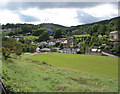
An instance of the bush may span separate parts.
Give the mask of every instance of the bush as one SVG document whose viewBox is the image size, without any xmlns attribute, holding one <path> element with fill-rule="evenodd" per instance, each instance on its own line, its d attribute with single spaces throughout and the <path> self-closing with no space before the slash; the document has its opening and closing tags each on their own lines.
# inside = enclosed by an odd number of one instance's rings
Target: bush
<svg viewBox="0 0 120 94">
<path fill-rule="evenodd" d="M 35 52 L 35 48 L 36 47 L 32 46 L 29 48 L 29 52 L 34 53 Z"/>
<path fill-rule="evenodd" d="M 5 59 L 9 58 L 10 54 L 13 53 L 17 54 L 18 56 L 21 55 L 22 51 L 22 44 L 21 43 L 16 41 L 12 38 L 2 38 L 2 53 Z"/>
</svg>

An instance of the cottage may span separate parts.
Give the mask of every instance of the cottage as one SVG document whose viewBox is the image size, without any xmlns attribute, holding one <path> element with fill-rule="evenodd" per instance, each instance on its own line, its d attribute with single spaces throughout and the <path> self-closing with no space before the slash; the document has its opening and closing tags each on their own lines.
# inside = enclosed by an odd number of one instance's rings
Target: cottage
<svg viewBox="0 0 120 94">
<path fill-rule="evenodd" d="M 11 36 L 6 36 L 4 37 L 9 38 Z"/>
<path fill-rule="evenodd" d="M 54 52 L 59 52 L 60 48 L 51 48 L 51 51 Z"/>
<path fill-rule="evenodd" d="M 18 40 L 19 42 L 20 38 L 15 38 L 17 42 Z"/>
<path fill-rule="evenodd" d="M 55 42 L 50 42 L 49 41 L 48 46 L 54 46 L 55 44 Z"/>
<path fill-rule="evenodd" d="M 96 47 L 92 48 L 93 47 L 89 47 L 86 49 L 86 53 L 84 54 L 93 55 L 101 55 L 101 49 L 100 49 Z"/>
<path fill-rule="evenodd" d="M 51 49 L 47 48 L 43 48 L 39 50 L 42 52 L 51 52 Z"/>
<path fill-rule="evenodd" d="M 46 42 L 39 42 L 41 43 L 37 43 L 37 45 L 48 45 L 48 43 Z"/>
<path fill-rule="evenodd" d="M 99 36 L 98 34 L 98 38 L 102 38 L 102 37 L 101 33 Z"/>
<path fill-rule="evenodd" d="M 117 31 L 112 31 L 112 33 L 111 31 L 109 35 L 110 37 L 110 41 L 117 41 L 118 40 L 118 36 L 119 32 Z"/>
<path fill-rule="evenodd" d="M 23 40 L 23 36 L 20 35 L 18 36 L 13 35 L 12 38 L 14 38 L 16 41 Z"/>
<path fill-rule="evenodd" d="M 40 52 L 40 48 L 38 46 L 36 49 L 36 52 Z"/>
<path fill-rule="evenodd" d="M 53 39 L 53 36 L 50 36 L 50 39 Z"/>
<path fill-rule="evenodd" d="M 65 40 L 61 43 L 66 44 L 67 44 L 67 40 Z"/>
<path fill-rule="evenodd" d="M 97 49 L 91 49 L 92 52 L 97 52 Z"/>
<path fill-rule="evenodd" d="M 60 52 L 65 53 L 70 53 L 77 54 L 78 50 L 79 51 L 81 50 L 78 48 L 74 49 L 73 47 L 73 49 L 67 48 L 64 49 Z"/>
<path fill-rule="evenodd" d="M 106 44 L 102 44 L 102 46 L 106 46 Z"/>
</svg>

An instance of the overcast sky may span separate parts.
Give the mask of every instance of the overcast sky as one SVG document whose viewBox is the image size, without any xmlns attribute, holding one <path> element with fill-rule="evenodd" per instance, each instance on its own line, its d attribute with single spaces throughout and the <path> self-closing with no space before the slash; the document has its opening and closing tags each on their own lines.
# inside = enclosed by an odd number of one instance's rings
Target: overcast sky
<svg viewBox="0 0 120 94">
<path fill-rule="evenodd" d="M 89 23 L 96 22 L 102 20 L 104 20 L 116 17 L 118 16 L 118 4 L 117 2 L 112 3 L 106 2 L 107 3 L 99 2 L 63 2 L 59 3 L 61 2 L 7 2 L 7 0 L 1 0 L 0 3 L 0 22 L 1 24 L 12 23 L 30 23 L 34 24 L 47 23 L 51 23 L 58 24 L 66 26 L 74 26 Z"/>
</svg>

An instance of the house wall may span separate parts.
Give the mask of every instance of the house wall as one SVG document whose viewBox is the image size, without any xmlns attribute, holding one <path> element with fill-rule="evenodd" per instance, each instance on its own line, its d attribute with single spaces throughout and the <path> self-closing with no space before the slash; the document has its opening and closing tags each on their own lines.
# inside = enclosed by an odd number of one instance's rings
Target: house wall
<svg viewBox="0 0 120 94">
<path fill-rule="evenodd" d="M 119 33 L 117 30 L 117 32 L 115 31 L 113 32 L 111 32 L 110 35 L 109 35 L 112 40 L 119 40 L 119 35 L 118 37 Z"/>
</svg>

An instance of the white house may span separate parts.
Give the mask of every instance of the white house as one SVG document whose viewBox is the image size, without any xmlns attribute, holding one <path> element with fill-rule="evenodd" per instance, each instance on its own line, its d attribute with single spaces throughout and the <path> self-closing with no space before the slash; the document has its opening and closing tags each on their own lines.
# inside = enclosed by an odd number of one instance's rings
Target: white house
<svg viewBox="0 0 120 94">
<path fill-rule="evenodd" d="M 55 44 L 55 42 L 50 42 L 49 41 L 48 46 L 54 46 Z"/>
<path fill-rule="evenodd" d="M 40 48 L 38 46 L 36 49 L 36 52 L 40 52 Z"/>
<path fill-rule="evenodd" d="M 118 40 L 118 31 L 112 31 L 111 33 L 110 31 L 109 37 L 110 35 L 110 40 L 114 41 L 117 40 Z"/>
<path fill-rule="evenodd" d="M 48 45 L 48 43 L 46 42 L 39 42 L 41 43 L 37 43 L 37 45 Z"/>
<path fill-rule="evenodd" d="M 6 36 L 4 37 L 9 38 L 11 36 Z"/>
<path fill-rule="evenodd" d="M 96 49 L 91 49 L 92 52 L 96 52 L 98 50 Z"/>
<path fill-rule="evenodd" d="M 51 49 L 47 48 L 43 48 L 39 50 L 42 52 L 51 52 Z"/>
<path fill-rule="evenodd" d="M 65 40 L 61 43 L 66 44 L 67 44 L 67 40 Z"/>
<path fill-rule="evenodd" d="M 100 35 L 98 35 L 99 38 L 103 38 L 102 37 L 101 33 Z"/>
</svg>

